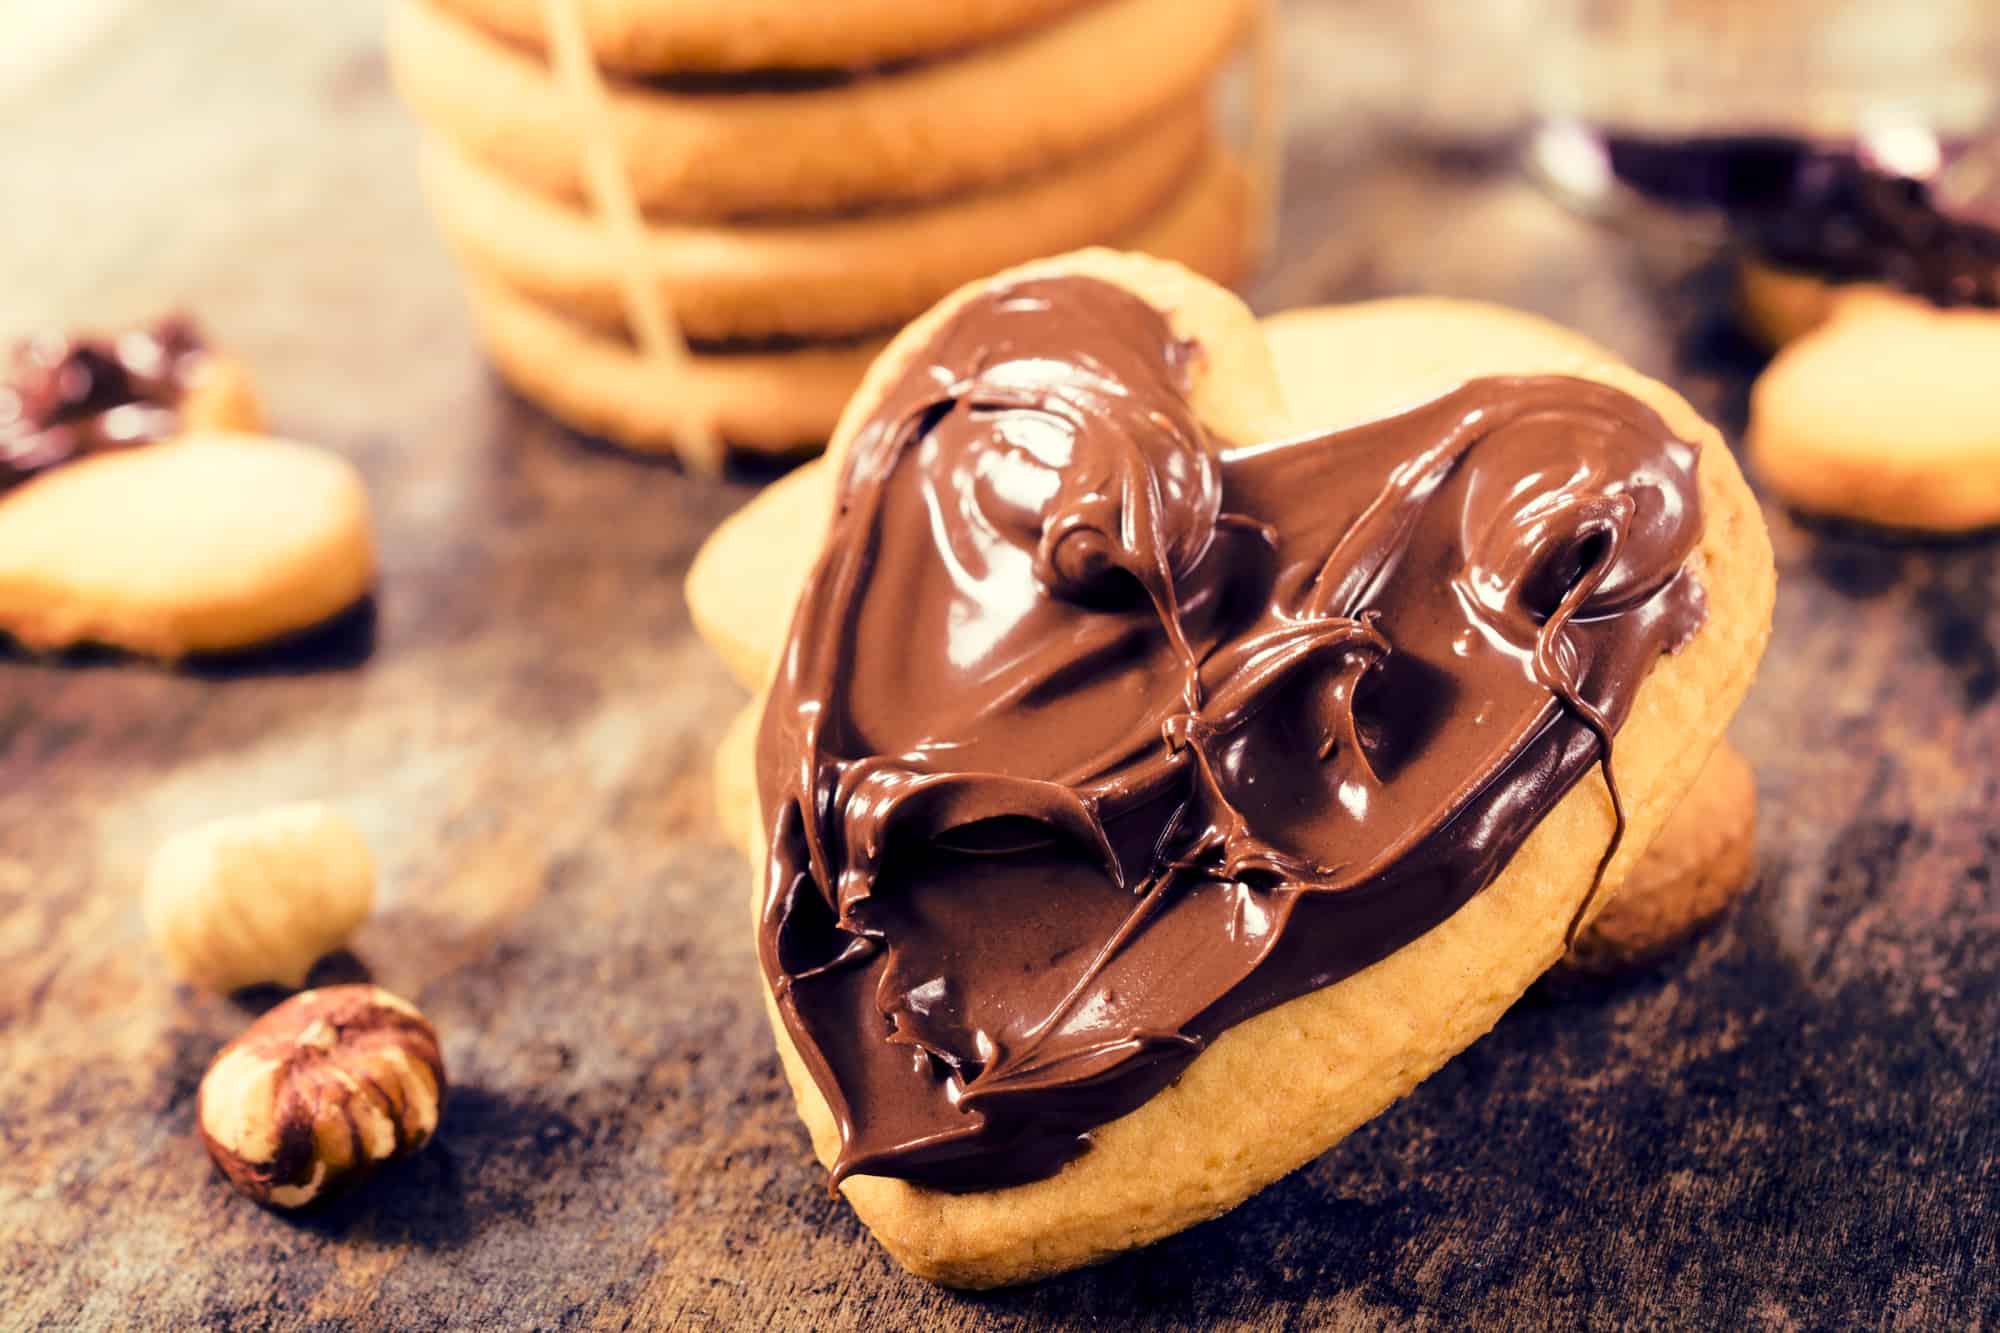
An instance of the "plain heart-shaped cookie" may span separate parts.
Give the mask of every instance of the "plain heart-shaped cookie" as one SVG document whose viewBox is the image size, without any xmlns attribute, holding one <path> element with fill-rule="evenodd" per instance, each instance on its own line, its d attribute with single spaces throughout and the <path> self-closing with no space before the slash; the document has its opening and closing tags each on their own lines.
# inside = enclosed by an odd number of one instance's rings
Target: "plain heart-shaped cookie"
<svg viewBox="0 0 2000 1333">
<path fill-rule="evenodd" d="M 217 433 L 185 436 L 68 465 L 0 499 L 0 627 L 32 649 L 54 649 L 93 642 L 164 660 L 237 650 L 318 625 L 358 601 L 368 592 L 375 570 L 365 491 L 353 466 L 338 456 L 311 446 L 259 435 Z"/>
<path fill-rule="evenodd" d="M 0 383 L 0 630 L 31 650 L 52 651 L 90 642 L 165 660 L 242 649 L 316 626 L 361 600 L 372 585 L 375 567 L 367 494 L 358 470 L 336 453 L 261 434 L 262 418 L 247 368 L 204 344 L 191 323 L 174 319 L 109 340 L 35 340 L 16 349 L 13 384 Z"/>
<path fill-rule="evenodd" d="M 2000 311 L 1985 308 L 1943 309 L 1876 287 L 1845 292 L 1824 322 L 1785 344 L 1753 385 L 1747 441 L 1751 465 L 1761 480 L 1787 503 L 1809 513 L 1901 529 L 1960 534 L 2000 524 L 2000 407 L 1996 407 L 1994 366 L 2000 363 Z"/>
<path fill-rule="evenodd" d="M 1148 1100 L 1089 1131 L 1089 1147 L 1043 1177 L 1000 1188 L 946 1190 L 885 1175 L 847 1174 L 839 1188 L 894 1256 L 916 1272 L 957 1285 L 992 1286 L 1061 1271 L 1164 1236 L 1224 1210 L 1332 1146 L 1489 1028 L 1510 1003 L 1561 954 L 1578 909 L 1610 898 L 1694 778 L 1750 682 L 1768 630 L 1774 583 L 1769 546 L 1756 508 L 1721 440 L 1680 398 L 1580 341 L 1555 337 L 1542 322 L 1436 302 L 1394 335 L 1377 328 L 1359 339 L 1369 354 L 1326 365 L 1358 423 L 1427 403 L 1475 376 L 1563 374 L 1617 389 L 1647 407 L 1673 436 L 1696 447 L 1701 530 L 1685 563 L 1705 591 L 1705 616 L 1692 636 L 1643 672 L 1612 755 L 1627 825 L 1616 854 L 1597 872 L 1616 825 L 1606 785 L 1593 768 L 1556 800 L 1487 886 L 1430 929 L 1375 963 L 1227 1027 Z M 786 623 L 833 515 L 833 477 L 880 407 L 961 307 L 1032 280 L 1080 278 L 1111 284 L 1140 299 L 1200 351 L 1187 365 L 1185 403 L 1206 430 L 1228 442 L 1281 441 L 1325 423 L 1298 420 L 1284 406 L 1262 330 L 1233 297 L 1181 269 L 1144 258 L 1095 250 L 1027 266 L 958 292 L 899 336 L 876 363 L 837 431 L 826 462 L 780 483 L 720 530 L 689 578 L 696 624 L 737 671 L 767 686 Z M 757 871 L 753 903 L 762 919 L 769 846 L 750 757 L 757 726 L 747 719 L 724 742 L 717 787 Z M 822 1162 L 840 1159 L 842 1128 L 785 1022 L 774 1021 L 780 1053 Z"/>
</svg>

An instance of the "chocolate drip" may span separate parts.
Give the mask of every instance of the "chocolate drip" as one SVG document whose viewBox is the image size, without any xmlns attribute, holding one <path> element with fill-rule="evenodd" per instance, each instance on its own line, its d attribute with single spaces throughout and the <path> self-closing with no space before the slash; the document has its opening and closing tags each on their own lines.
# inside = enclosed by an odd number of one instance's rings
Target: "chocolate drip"
<svg viewBox="0 0 2000 1333">
<path fill-rule="evenodd" d="M 1984 171 L 1993 150 L 1971 145 L 1948 146 L 1942 170 L 1922 178 L 1901 174 L 1876 159 L 1863 142 L 1813 142 L 1776 135 L 1743 135 L 1681 140 L 1610 137 L 1606 147 L 1615 173 L 1636 189 L 1669 205 L 1720 207 L 1748 248 L 1772 264 L 1840 281 L 1881 281 L 1941 306 L 2000 307 L 2000 190 Z"/>
<path fill-rule="evenodd" d="M 1491 880 L 1556 800 L 1608 752 L 1647 666 L 1699 627 L 1703 600 L 1686 562 L 1701 529 L 1694 452 L 1635 398 L 1586 380 L 1481 379 L 1412 412 L 1348 430 L 1219 451 L 1187 402 L 1187 370 L 1199 353 L 1139 298 L 1094 279 L 1025 281 L 974 299 L 947 324 L 852 443 L 838 516 L 800 604 L 759 735 L 760 794 L 771 841 L 759 956 L 790 1033 L 838 1120 L 843 1148 L 834 1172 L 895 1175 L 947 1189 L 983 1188 L 1047 1176 L 1086 1146 L 1088 1130 L 1145 1102 L 1233 1023 L 1366 968 L 1445 919 Z"/>
<path fill-rule="evenodd" d="M 183 318 L 168 318 L 149 330 L 136 330 L 110 340 L 39 338 L 23 341 L 13 348 L 10 381 L 0 385 L 0 494 L 50 468 L 93 454 L 150 442 L 175 434 L 180 424 L 178 407 L 205 349 L 193 324 Z"/>
</svg>

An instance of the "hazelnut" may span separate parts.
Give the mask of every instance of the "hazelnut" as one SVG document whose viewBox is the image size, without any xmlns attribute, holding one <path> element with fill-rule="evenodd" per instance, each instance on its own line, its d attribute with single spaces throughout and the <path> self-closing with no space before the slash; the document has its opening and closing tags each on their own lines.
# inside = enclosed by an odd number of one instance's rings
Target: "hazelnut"
<svg viewBox="0 0 2000 1333">
<path fill-rule="evenodd" d="M 340 814 L 318 804 L 301 804 L 218 820 L 175 835 L 156 852 L 143 889 L 144 914 L 152 939 L 180 978 L 224 993 L 263 982 L 299 987 L 318 958 L 342 946 L 373 906 L 375 875 L 373 859 L 361 834 Z"/>
<path fill-rule="evenodd" d="M 413 1005 L 375 986 L 344 985 L 305 991 L 276 1006 L 218 1054 L 199 1086 L 198 1124 L 209 1155 L 239 1193 L 263 1205 L 296 1209 L 355 1186 L 388 1162 L 417 1153 L 435 1132 L 446 1091 L 444 1065 L 434 1029 Z"/>
<path fill-rule="evenodd" d="M 189 374 L 178 408 L 183 431 L 236 431 L 259 434 L 264 428 L 263 416 L 252 379 L 246 366 L 233 357 L 210 350 L 197 358 Z"/>
</svg>

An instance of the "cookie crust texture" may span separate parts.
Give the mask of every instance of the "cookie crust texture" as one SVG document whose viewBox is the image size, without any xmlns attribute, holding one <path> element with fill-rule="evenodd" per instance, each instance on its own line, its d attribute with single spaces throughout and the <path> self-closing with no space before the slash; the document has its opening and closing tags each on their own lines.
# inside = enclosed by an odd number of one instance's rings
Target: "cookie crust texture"
<svg viewBox="0 0 2000 1333">
<path fill-rule="evenodd" d="M 1099 0 L 1011 41 L 979 47 L 957 57 L 806 89 L 701 91 L 613 80 L 609 109 L 638 204 L 658 216 L 707 219 L 828 212 L 937 199 L 1038 173 L 1149 127 L 1194 98 L 1236 46 L 1253 11 L 1253 0 Z M 539 53 L 520 49 L 439 8 L 435 0 L 392 0 L 387 48 L 393 80 L 419 120 L 466 153 L 543 196 L 582 200 L 579 147 L 566 101 Z"/>
<path fill-rule="evenodd" d="M 1572 945 L 1551 975 L 1561 979 L 1617 976 L 1659 961 L 1707 930 L 1755 880 L 1756 787 L 1749 763 L 1726 741 L 1717 747 L 1690 789 L 1621 888 Z"/>
<path fill-rule="evenodd" d="M 1080 7 L 1086 0 L 754 0 L 582 0 L 582 21 L 595 56 L 608 68 L 631 74 L 737 74 L 767 71 L 815 71 L 871 68 L 896 62 L 939 57 L 1011 35 Z M 445 8 L 518 45 L 539 49 L 542 39 L 541 12 L 536 0 L 439 0 Z"/>
<path fill-rule="evenodd" d="M 495 367 L 515 388 L 571 427 L 640 451 L 670 451 L 688 412 L 699 409 L 729 444 L 754 453 L 787 454 L 820 447 L 884 342 L 883 338 L 696 354 L 683 374 L 671 374 L 645 361 L 627 341 L 567 317 L 516 293 L 503 282 L 469 264 L 466 277 L 475 323 Z M 1184 187 L 1130 235 L 1132 245 L 1178 261 L 1221 282 L 1235 281 L 1248 261 L 1245 234 L 1249 187 L 1242 168 L 1219 151 L 1211 151 Z"/>
<path fill-rule="evenodd" d="M 1208 106 L 1198 98 L 1137 135 L 1036 177 L 932 205 L 824 218 L 803 218 L 722 225 L 655 221 L 645 236 L 645 261 L 683 333 L 695 342 L 793 337 L 836 338 L 895 328 L 964 282 L 1036 256 L 1125 235 L 1166 206 L 1208 159 Z M 466 266 L 497 277 L 519 293 L 597 327 L 618 328 L 624 320 L 623 278 L 618 247 L 593 215 L 578 207 L 542 196 L 464 155 L 440 136 L 429 136 L 422 152 L 422 176 L 434 219 Z"/>
</svg>

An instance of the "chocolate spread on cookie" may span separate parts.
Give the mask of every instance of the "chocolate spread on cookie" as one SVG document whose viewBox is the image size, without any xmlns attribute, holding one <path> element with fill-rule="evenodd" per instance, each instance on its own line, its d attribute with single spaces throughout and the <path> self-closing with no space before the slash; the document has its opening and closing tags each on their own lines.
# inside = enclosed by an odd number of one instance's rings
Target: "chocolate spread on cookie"
<svg viewBox="0 0 2000 1333">
<path fill-rule="evenodd" d="M 1481 379 L 1404 414 L 1346 430 L 1222 449 L 1187 401 L 1188 370 L 1201 353 L 1140 298 L 1095 279 L 1025 280 L 971 300 L 942 329 L 852 441 L 838 513 L 799 606 L 761 727 L 758 769 L 769 856 L 759 955 L 785 1024 L 840 1123 L 838 1166 L 956 1190 L 1048 1176 L 1087 1145 L 1088 1130 L 1145 1102 L 1230 1025 L 1369 966 L 1440 923 L 1491 881 L 1553 803 L 1602 759 L 1649 665 L 1700 626 L 1703 594 L 1686 563 L 1700 532 L 1695 452 L 1633 397 L 1584 379 Z"/>
<path fill-rule="evenodd" d="M 1892 285 L 1940 306 L 2000 307 L 2000 187 L 1993 148 L 1967 144 L 1946 145 L 1940 170 L 1921 177 L 1902 174 L 1870 152 L 1865 142 L 1814 142 L 1772 134 L 1674 140 L 1610 137 L 1606 146 L 1614 171 L 1631 186 L 1666 203 L 1719 207 L 1750 250 L 1771 264 L 1838 281 L 1870 281 Z"/>
<path fill-rule="evenodd" d="M 147 443 L 172 435 L 179 427 L 178 407 L 205 348 L 192 322 L 170 317 L 148 330 L 135 330 L 109 340 L 32 338 L 14 346 L 8 381 L 0 384 L 0 494 L 48 469 L 92 454 Z"/>
</svg>

